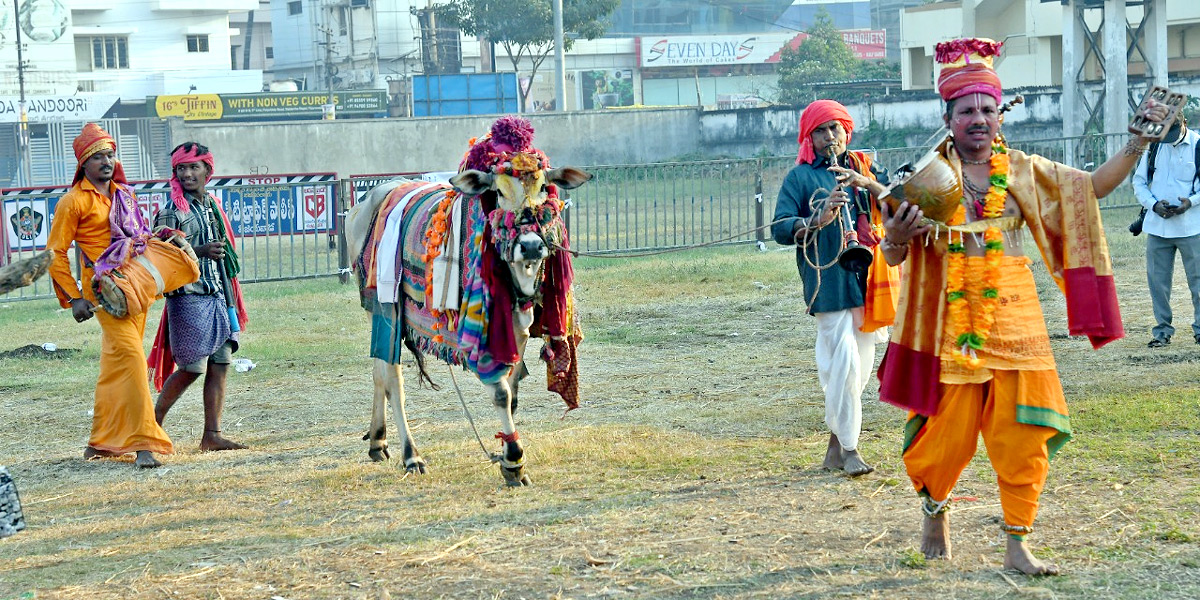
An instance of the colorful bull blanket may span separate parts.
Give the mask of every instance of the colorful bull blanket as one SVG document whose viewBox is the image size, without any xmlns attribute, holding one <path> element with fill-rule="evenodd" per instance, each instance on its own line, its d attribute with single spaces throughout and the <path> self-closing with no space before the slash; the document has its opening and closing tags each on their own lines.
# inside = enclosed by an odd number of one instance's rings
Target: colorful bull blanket
<svg viewBox="0 0 1200 600">
<path fill-rule="evenodd" d="M 432 354 L 443 361 L 470 369 L 486 384 L 497 384 L 519 360 L 512 326 L 513 298 L 509 272 L 490 240 L 490 225 L 479 197 L 462 199 L 454 208 L 463 211 L 456 219 L 458 245 L 441 255 L 455 262 L 450 271 L 457 274 L 459 299 L 447 299 L 447 305 L 458 308 L 438 314 L 427 307 L 426 233 L 443 198 L 452 187 L 409 181 L 390 192 L 373 219 L 374 224 L 356 267 L 362 275 L 364 307 L 372 307 L 372 330 L 370 356 L 398 364 L 402 342 L 421 354 Z M 568 253 L 556 250 L 545 261 L 541 299 L 535 306 L 534 332 L 548 337 L 542 355 L 548 366 L 548 389 L 560 394 L 570 409 L 578 407 L 576 345 L 580 339 L 569 292 L 573 274 Z M 394 278 L 378 275 L 379 264 L 388 265 L 393 246 L 396 254 L 394 280 L 399 287 L 398 302 L 379 302 L 391 294 L 378 288 Z M 381 244 L 386 238 L 396 238 L 394 227 L 400 228 L 397 245 Z M 429 295 L 438 301 L 445 291 L 439 288 Z M 401 330 L 396 332 L 396 321 L 401 322 Z M 398 219 L 391 213 L 401 211 Z"/>
</svg>

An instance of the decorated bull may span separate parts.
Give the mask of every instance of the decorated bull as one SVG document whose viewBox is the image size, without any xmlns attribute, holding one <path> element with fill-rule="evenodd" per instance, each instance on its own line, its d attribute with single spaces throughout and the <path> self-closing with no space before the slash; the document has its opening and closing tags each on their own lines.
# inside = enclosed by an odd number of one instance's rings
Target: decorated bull
<svg viewBox="0 0 1200 600">
<path fill-rule="evenodd" d="M 346 215 L 346 234 L 358 281 L 362 306 L 372 314 L 371 351 L 375 389 L 371 425 L 364 439 L 369 441 L 369 457 L 377 462 L 389 458 L 385 419 L 388 400 L 403 444 L 403 462 L 408 473 L 423 474 L 429 468 L 414 444 L 407 421 L 403 381 L 399 365 L 401 343 L 415 355 L 420 379 L 433 384 L 426 370 L 425 354 L 467 369 L 479 377 L 500 421 L 501 449 L 492 456 L 509 486 L 530 485 L 524 470 L 524 451 L 513 421 L 519 383 L 528 373 L 522 358 L 531 334 L 545 338 L 541 357 L 547 364 L 548 389 L 560 394 L 570 410 L 578 406 L 576 346 L 581 337 L 575 318 L 571 288 L 573 273 L 558 190 L 579 187 L 592 175 L 572 167 L 551 169 L 545 154 L 532 146 L 533 130 L 528 120 L 507 116 L 495 122 L 487 135 L 474 140 L 450 185 L 398 179 L 375 188 Z"/>
</svg>

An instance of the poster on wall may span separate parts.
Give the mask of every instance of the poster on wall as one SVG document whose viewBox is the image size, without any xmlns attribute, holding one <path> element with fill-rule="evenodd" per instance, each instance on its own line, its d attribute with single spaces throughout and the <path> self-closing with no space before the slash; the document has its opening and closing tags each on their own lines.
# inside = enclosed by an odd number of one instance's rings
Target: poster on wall
<svg viewBox="0 0 1200 600">
<path fill-rule="evenodd" d="M 315 231 L 324 228 L 330 221 L 329 209 L 331 202 L 330 197 L 332 190 L 332 186 L 328 185 L 303 186 L 301 193 L 297 199 L 298 207 L 297 214 L 300 215 L 302 221 L 301 226 L 303 231 Z"/>
<path fill-rule="evenodd" d="M 9 200 L 4 203 L 5 226 L 8 249 L 13 252 L 17 251 L 38 250 L 44 249 L 47 239 L 50 223 L 49 212 L 47 208 L 48 199 L 36 199 L 28 200 Z"/>
<path fill-rule="evenodd" d="M 577 77 L 580 83 L 582 106 L 583 110 L 600 109 L 617 106 L 632 106 L 634 102 L 632 69 L 601 69 L 582 71 L 578 72 Z"/>
</svg>

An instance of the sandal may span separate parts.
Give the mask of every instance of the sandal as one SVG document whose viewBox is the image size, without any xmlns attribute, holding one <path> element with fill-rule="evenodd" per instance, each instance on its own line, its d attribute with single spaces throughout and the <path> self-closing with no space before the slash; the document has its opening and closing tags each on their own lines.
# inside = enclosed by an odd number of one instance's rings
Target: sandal
<svg viewBox="0 0 1200 600">
<path fill-rule="evenodd" d="M 1150 348 L 1158 348 L 1163 347 L 1170 344 L 1170 337 L 1161 338 L 1157 337 L 1151 340 L 1147 345 Z M 1200 339 L 1198 339 L 1196 343 L 1200 343 Z"/>
</svg>

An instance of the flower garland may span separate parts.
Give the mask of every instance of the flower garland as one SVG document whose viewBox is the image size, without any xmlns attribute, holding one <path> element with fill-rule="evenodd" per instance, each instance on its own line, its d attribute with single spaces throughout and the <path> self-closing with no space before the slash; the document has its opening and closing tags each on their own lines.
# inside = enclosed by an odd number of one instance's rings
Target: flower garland
<svg viewBox="0 0 1200 600">
<path fill-rule="evenodd" d="M 439 203 L 425 233 L 426 240 L 425 245 L 426 251 L 422 258 L 426 265 L 425 274 L 425 302 L 427 307 L 434 306 L 433 289 L 433 279 L 434 275 L 433 262 L 435 258 L 441 254 L 442 250 L 449 239 L 449 211 L 460 194 L 456 189 L 449 189 Z M 443 343 L 444 339 L 440 332 L 444 322 L 449 330 L 454 330 L 454 322 L 446 317 L 443 311 L 431 308 L 430 311 L 435 318 L 432 326 L 435 331 L 439 331 L 434 337 L 434 342 Z"/>
<path fill-rule="evenodd" d="M 549 248 L 560 246 L 565 235 L 565 227 L 559 216 L 562 204 L 552 195 L 548 200 L 536 208 L 528 209 L 529 219 L 518 219 L 518 213 L 498 208 L 492 211 L 488 216 L 491 227 L 491 241 L 501 256 L 507 258 L 512 256 L 512 248 L 521 234 L 534 233 L 542 237 Z"/>
<path fill-rule="evenodd" d="M 953 356 L 957 363 L 975 369 L 983 364 L 976 354 L 986 343 L 995 320 L 994 314 L 999 302 L 998 286 L 1000 265 L 1004 254 L 1003 234 L 998 227 L 990 226 L 984 232 L 985 268 L 981 277 L 973 277 L 970 283 L 982 288 L 980 304 L 973 310 L 968 301 L 966 286 L 966 254 L 961 231 L 957 241 L 951 239 L 947 272 L 947 306 L 955 337 L 955 344 L 961 350 Z M 994 219 L 1002 215 L 1007 196 L 1009 168 L 1009 157 L 1003 144 L 997 143 L 992 146 L 993 153 L 990 159 L 989 187 L 981 211 L 977 206 L 975 218 Z M 965 218 L 965 210 L 958 213 Z"/>
</svg>

